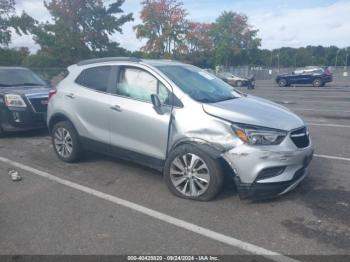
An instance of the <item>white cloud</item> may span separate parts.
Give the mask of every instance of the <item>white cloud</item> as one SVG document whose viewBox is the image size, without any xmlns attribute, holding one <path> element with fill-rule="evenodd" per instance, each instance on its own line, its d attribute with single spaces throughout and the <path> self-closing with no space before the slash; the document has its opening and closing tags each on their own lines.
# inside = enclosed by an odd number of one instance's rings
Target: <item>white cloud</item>
<svg viewBox="0 0 350 262">
<path fill-rule="evenodd" d="M 259 37 L 262 38 L 262 47 L 269 49 L 277 48 L 283 46 L 297 47 L 309 45 L 325 45 L 323 46 L 335 45 L 341 47 L 350 46 L 350 19 L 348 18 L 350 13 L 350 1 L 339 1 L 329 5 L 323 5 L 311 4 L 306 7 L 291 8 L 292 4 L 288 1 L 279 1 L 279 4 L 273 7 L 267 4 L 263 1 L 256 1 L 254 7 L 246 2 L 239 2 L 233 1 L 228 4 L 220 4 L 220 1 L 207 0 L 195 1 L 185 0 L 185 6 L 189 13 L 189 19 L 209 22 L 214 21 L 217 16 L 224 10 L 231 10 L 245 13 L 249 16 L 249 21 L 255 29 L 259 29 Z M 124 11 L 134 13 L 135 21 L 124 25 L 123 28 L 123 35 L 116 34 L 111 38 L 120 43 L 122 47 L 131 50 L 138 50 L 145 42 L 137 40 L 133 28 L 136 24 L 140 23 L 139 14 L 141 8 L 139 0 L 127 0 L 123 6 Z M 17 4 L 18 12 L 25 11 L 39 21 L 45 21 L 50 19 L 50 15 L 45 8 L 42 0 L 17 0 Z M 31 37 L 27 36 L 22 37 L 14 36 L 12 46 L 16 47 L 23 46 L 27 46 L 33 51 L 38 49 Z M 213 8 L 214 3 L 216 7 Z"/>
<path fill-rule="evenodd" d="M 335 45 L 341 47 L 350 46 L 350 20 L 348 19 L 350 12 L 350 1 L 342 1 L 326 6 L 302 9 L 296 9 L 282 10 L 278 13 L 274 12 L 258 11 L 250 14 L 250 22 L 254 27 L 259 29 L 259 37 L 262 38 L 262 47 L 270 49 L 283 46 L 298 47 L 309 45 L 322 45 L 326 46 Z"/>
</svg>

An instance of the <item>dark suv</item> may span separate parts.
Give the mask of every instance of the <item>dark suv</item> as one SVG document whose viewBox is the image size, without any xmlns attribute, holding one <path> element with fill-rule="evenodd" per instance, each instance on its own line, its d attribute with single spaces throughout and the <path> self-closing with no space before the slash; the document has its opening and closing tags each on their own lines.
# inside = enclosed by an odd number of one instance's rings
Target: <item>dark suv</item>
<svg viewBox="0 0 350 262">
<path fill-rule="evenodd" d="M 318 87 L 325 86 L 326 83 L 331 82 L 332 82 L 333 79 L 331 71 L 327 68 L 317 67 L 305 67 L 307 68 L 298 69 L 292 72 L 292 74 L 282 74 L 277 76 L 276 80 L 277 84 L 281 87 L 284 87 L 292 85 L 307 84 L 311 84 L 315 87 Z"/>
<path fill-rule="evenodd" d="M 46 116 L 49 90 L 48 86 L 41 78 L 31 71 L 25 68 L 15 67 L 0 67 L 0 137 L 8 132 L 26 130 L 46 127 Z"/>
</svg>

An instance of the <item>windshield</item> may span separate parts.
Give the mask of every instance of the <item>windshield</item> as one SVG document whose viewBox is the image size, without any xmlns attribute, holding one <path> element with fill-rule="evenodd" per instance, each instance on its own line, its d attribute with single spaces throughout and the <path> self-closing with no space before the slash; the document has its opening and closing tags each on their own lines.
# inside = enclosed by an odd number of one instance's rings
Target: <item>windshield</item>
<svg viewBox="0 0 350 262">
<path fill-rule="evenodd" d="M 232 87 L 221 80 L 205 71 L 190 65 L 162 65 L 156 67 L 162 72 L 180 88 L 193 99 L 199 102 L 206 103 L 213 103 L 233 99 L 240 97 L 240 96 Z"/>
<path fill-rule="evenodd" d="M 0 87 L 6 87 L 27 86 L 46 86 L 46 84 L 41 78 L 31 71 L 30 70 L 22 69 L 0 69 Z"/>
</svg>

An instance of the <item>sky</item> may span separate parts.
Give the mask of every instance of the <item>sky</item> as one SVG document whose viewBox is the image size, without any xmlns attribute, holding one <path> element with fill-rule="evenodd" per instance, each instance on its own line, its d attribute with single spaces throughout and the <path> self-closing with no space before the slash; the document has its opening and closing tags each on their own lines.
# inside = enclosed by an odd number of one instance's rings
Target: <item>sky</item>
<svg viewBox="0 0 350 262">
<path fill-rule="evenodd" d="M 350 0 L 195 0 L 182 0 L 188 12 L 188 19 L 201 22 L 213 22 L 224 11 L 232 11 L 246 14 L 252 27 L 259 30 L 258 37 L 262 39 L 262 48 L 271 49 L 282 47 L 300 47 L 310 45 L 316 45 L 345 47 L 350 46 Z M 126 0 L 122 8 L 126 13 L 133 12 L 135 21 L 128 23 L 123 26 L 123 34 L 116 34 L 112 36 L 112 39 L 120 43 L 122 47 L 131 50 L 138 50 L 145 42 L 137 39 L 132 27 L 141 22 L 139 16 L 141 8 L 141 0 Z M 17 4 L 16 8 L 19 13 L 23 10 L 36 19 L 40 21 L 46 21 L 50 20 L 50 15 L 43 5 L 43 0 L 16 0 Z M 12 47 L 18 47 L 25 46 L 29 47 L 32 52 L 35 52 L 38 48 L 30 36 L 14 36 L 13 39 Z"/>
</svg>

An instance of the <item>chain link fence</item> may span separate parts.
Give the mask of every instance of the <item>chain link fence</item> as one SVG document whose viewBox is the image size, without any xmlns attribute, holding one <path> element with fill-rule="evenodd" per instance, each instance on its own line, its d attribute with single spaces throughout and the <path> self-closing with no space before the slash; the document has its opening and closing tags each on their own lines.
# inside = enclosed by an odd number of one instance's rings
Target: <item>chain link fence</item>
<svg viewBox="0 0 350 262">
<path fill-rule="evenodd" d="M 243 77 L 247 77 L 254 76 L 256 80 L 273 80 L 280 74 L 288 73 L 292 73 L 296 68 L 272 68 L 258 67 L 240 66 L 235 67 L 220 67 L 216 69 L 222 72 L 227 72 Z M 342 66 L 343 67 L 329 67 L 333 75 L 334 82 L 341 84 L 350 85 L 350 67 L 346 67 Z"/>
<path fill-rule="evenodd" d="M 44 80 L 48 83 L 49 83 L 53 86 L 54 86 L 60 81 L 64 78 L 67 73 L 68 72 L 66 68 L 29 68 L 38 75 Z"/>
<path fill-rule="evenodd" d="M 258 67 L 240 66 L 238 67 L 221 67 L 217 68 L 217 72 L 227 72 L 243 77 L 247 77 L 254 76 L 256 80 L 268 80 L 273 81 L 277 75 L 285 73 L 291 73 L 297 68 L 272 68 Z M 54 86 L 55 85 L 64 78 L 67 73 L 67 68 L 29 68 L 36 73 L 41 77 L 47 82 Z M 333 78 L 335 83 L 347 86 L 350 86 L 350 67 L 330 67 L 333 74 Z"/>
</svg>

